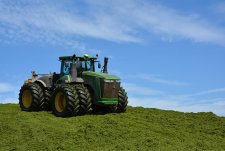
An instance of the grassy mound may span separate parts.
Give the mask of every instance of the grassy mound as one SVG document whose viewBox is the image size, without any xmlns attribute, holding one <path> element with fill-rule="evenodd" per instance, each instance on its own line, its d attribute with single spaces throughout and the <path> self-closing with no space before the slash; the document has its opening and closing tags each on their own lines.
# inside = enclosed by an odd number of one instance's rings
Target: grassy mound
<svg viewBox="0 0 225 151">
<path fill-rule="evenodd" d="M 155 109 L 135 108 L 129 107 L 126 113 L 119 114 L 91 115 L 80 116 L 68 118 L 57 118 L 49 112 L 22 112 L 18 105 L 0 105 L 0 133 L 1 137 L 0 146 L 0 150 L 4 151 L 11 150 L 34 150 L 38 151 L 45 150 L 94 150 L 98 151 L 103 150 L 164 150 L 180 150 L 225 150 L 225 118 L 216 116 L 212 113 L 184 113 L 172 111 L 167 111 Z"/>
</svg>

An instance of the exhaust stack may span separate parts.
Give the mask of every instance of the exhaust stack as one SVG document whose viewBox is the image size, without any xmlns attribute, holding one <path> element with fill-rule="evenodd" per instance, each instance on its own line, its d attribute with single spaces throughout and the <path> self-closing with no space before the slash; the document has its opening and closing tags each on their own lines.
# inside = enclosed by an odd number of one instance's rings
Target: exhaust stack
<svg viewBox="0 0 225 151">
<path fill-rule="evenodd" d="M 108 73 L 107 68 L 108 62 L 108 58 L 106 57 L 105 56 L 104 60 L 103 73 Z"/>
<path fill-rule="evenodd" d="M 73 55 L 72 63 L 71 68 L 71 72 L 72 82 L 76 82 L 77 80 L 77 69 L 75 61 L 76 55 Z"/>
</svg>

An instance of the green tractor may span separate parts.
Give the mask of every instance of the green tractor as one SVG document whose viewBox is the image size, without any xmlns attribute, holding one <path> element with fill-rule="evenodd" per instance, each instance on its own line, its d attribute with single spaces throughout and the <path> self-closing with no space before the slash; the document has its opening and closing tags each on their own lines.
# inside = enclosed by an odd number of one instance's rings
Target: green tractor
<svg viewBox="0 0 225 151">
<path fill-rule="evenodd" d="M 97 59 L 98 55 L 95 57 L 90 57 L 86 54 L 81 57 L 75 55 L 71 56 L 63 56 L 58 58 L 61 62 L 61 70 L 59 74 L 54 73 L 46 74 L 36 74 L 34 70 L 32 73 L 32 78 L 26 80 L 20 90 L 19 95 L 19 101 L 20 107 L 22 111 L 34 111 L 51 110 L 55 116 L 62 117 L 75 116 L 98 111 L 103 112 L 103 111 L 120 113 L 126 111 L 128 100 L 125 90 L 121 87 L 120 78 L 114 75 L 108 74 L 107 70 L 108 58 L 104 58 L 104 65 L 101 72 L 95 72 L 95 65 L 97 64 L 100 69 L 101 65 Z"/>
</svg>

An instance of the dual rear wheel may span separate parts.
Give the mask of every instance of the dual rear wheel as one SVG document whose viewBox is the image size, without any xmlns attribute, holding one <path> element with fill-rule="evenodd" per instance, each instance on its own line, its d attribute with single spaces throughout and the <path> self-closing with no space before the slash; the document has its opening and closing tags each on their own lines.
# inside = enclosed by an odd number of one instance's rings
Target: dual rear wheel
<svg viewBox="0 0 225 151">
<path fill-rule="evenodd" d="M 78 115 L 82 115 L 88 113 L 91 109 L 91 100 L 89 92 L 86 87 L 83 86 L 85 85 L 79 84 L 75 85 L 66 85 L 57 87 L 54 91 L 52 98 L 52 107 L 53 113 L 55 116 L 64 117 Z"/>
</svg>

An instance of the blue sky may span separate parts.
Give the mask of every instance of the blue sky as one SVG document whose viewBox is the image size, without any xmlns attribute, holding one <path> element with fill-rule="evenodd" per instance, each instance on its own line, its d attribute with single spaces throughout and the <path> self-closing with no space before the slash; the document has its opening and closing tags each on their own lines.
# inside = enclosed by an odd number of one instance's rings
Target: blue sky
<svg viewBox="0 0 225 151">
<path fill-rule="evenodd" d="M 18 92 L 25 79 L 30 77 L 32 69 L 39 73 L 59 72 L 59 64 L 58 57 L 62 55 L 70 55 L 74 54 L 81 55 L 85 53 L 92 55 L 98 53 L 102 61 L 104 56 L 110 57 L 109 64 L 109 73 L 119 75 L 122 79 L 122 83 L 128 92 L 129 100 L 129 105 L 189 112 L 206 112 L 210 111 L 223 116 L 225 115 L 225 73 L 224 69 L 225 61 L 225 2 L 221 0 L 185 0 L 187 1 L 173 0 L 169 1 L 165 0 L 155 1 L 157 0 L 116 0 L 112 1 L 108 0 L 103 1 L 99 0 L 78 0 L 58 1 L 32 0 L 14 1 L 0 0 L 0 50 L 1 54 L 0 59 L 0 103 L 18 103 Z"/>
</svg>

